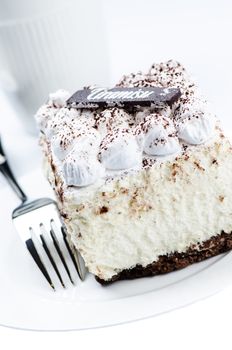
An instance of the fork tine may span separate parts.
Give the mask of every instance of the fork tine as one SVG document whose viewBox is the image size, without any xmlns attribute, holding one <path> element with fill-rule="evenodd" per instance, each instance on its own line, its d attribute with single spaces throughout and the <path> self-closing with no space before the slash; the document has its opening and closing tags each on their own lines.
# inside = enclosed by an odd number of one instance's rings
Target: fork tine
<svg viewBox="0 0 232 350">
<path fill-rule="evenodd" d="M 64 283 L 60 273 L 54 259 L 53 258 L 53 257 L 48 247 L 48 245 L 43 235 L 44 234 L 40 234 L 40 238 L 42 243 L 42 245 L 51 263 L 57 275 L 60 282 L 63 287 L 63 288 L 67 288 L 66 287 Z"/>
<path fill-rule="evenodd" d="M 79 254 L 77 251 L 77 255 L 76 259 L 72 251 L 68 241 L 67 238 L 67 234 L 65 229 L 62 225 L 61 230 L 63 237 L 64 241 L 70 256 L 80 279 L 83 281 L 85 280 L 85 271 L 82 270 L 81 262 L 80 261 Z"/>
<path fill-rule="evenodd" d="M 67 264 L 66 263 L 64 256 L 60 247 L 60 245 L 55 233 L 54 229 L 53 229 L 52 225 L 51 226 L 50 235 L 51 235 L 54 245 L 61 260 L 69 278 L 72 284 L 75 285 L 75 284 L 73 280 L 69 269 Z M 51 220 L 51 223 L 54 221 L 52 220 Z"/>
<path fill-rule="evenodd" d="M 39 255 L 33 242 L 31 238 L 25 241 L 26 246 L 28 250 L 35 262 L 46 279 L 47 281 L 54 291 L 55 291 L 55 288 L 49 275 L 46 268 L 45 267 Z"/>
</svg>

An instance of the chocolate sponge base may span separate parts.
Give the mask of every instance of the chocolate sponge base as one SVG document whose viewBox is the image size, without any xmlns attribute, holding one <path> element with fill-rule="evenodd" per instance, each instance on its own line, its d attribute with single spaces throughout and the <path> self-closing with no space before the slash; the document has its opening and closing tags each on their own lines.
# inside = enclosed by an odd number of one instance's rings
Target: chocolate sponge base
<svg viewBox="0 0 232 350">
<path fill-rule="evenodd" d="M 194 263 L 200 262 L 204 260 L 222 253 L 224 253 L 232 249 L 232 232 L 230 233 L 221 232 L 221 234 L 213 237 L 199 245 L 190 247 L 186 252 L 182 253 L 175 253 L 168 255 L 164 255 L 160 256 L 158 260 L 144 267 L 140 265 L 135 266 L 134 268 L 122 270 L 119 274 L 115 275 L 109 280 L 106 281 L 96 276 L 95 277 L 98 282 L 103 285 L 107 285 L 112 283 L 118 280 L 126 280 L 163 274 L 167 273 L 184 268 Z"/>
</svg>

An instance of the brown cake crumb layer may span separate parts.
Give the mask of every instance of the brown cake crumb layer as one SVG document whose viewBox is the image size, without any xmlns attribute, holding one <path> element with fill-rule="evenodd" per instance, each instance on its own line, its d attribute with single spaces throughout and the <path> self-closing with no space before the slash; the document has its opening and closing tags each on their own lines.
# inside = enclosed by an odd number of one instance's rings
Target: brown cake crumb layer
<svg viewBox="0 0 232 350">
<path fill-rule="evenodd" d="M 232 249 L 232 233 L 227 233 L 223 232 L 218 235 L 213 237 L 199 245 L 190 247 L 186 252 L 182 253 L 175 253 L 168 255 L 164 255 L 160 256 L 158 260 L 150 264 L 145 267 L 138 265 L 131 269 L 127 269 L 123 270 L 118 274 L 113 276 L 111 279 L 106 281 L 96 276 L 95 277 L 98 282 L 103 285 L 107 285 L 118 280 L 132 279 L 151 276 L 168 273 L 176 270 L 184 268 L 194 263 L 200 262 L 204 260 L 226 252 Z"/>
</svg>

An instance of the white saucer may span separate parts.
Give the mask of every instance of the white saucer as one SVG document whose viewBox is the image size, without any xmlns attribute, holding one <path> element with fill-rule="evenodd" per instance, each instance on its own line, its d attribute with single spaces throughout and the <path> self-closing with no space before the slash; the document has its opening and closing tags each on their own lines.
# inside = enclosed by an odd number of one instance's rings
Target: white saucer
<svg viewBox="0 0 232 350">
<path fill-rule="evenodd" d="M 121 281 L 106 287 L 101 287 L 89 273 L 85 282 L 77 281 L 77 285 L 64 290 L 60 288 L 55 293 L 51 290 L 25 249 L 11 223 L 11 210 L 18 205 L 18 200 L 4 181 L 0 177 L 0 213 L 1 223 L 0 246 L 0 325 L 35 330 L 73 330 L 100 327 L 118 324 L 137 320 L 157 315 L 181 307 L 218 292 L 232 283 L 232 253 L 225 254 L 194 265 L 182 270 L 165 275 L 130 281 Z M 38 169 L 20 179 L 22 186 L 33 196 L 47 196 L 51 194 L 51 190 Z"/>
</svg>

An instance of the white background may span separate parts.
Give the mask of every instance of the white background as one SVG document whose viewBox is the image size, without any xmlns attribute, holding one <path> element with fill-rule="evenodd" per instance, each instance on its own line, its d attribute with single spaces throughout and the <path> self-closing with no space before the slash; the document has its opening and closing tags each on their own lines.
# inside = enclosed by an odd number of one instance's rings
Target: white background
<svg viewBox="0 0 232 350">
<path fill-rule="evenodd" d="M 150 0 L 107 0 L 102 0 L 109 47 L 109 56 L 111 71 L 111 83 L 115 82 L 123 73 L 141 69 L 147 70 L 152 62 L 164 59 L 175 58 L 184 63 L 196 77 L 205 93 L 210 99 L 215 110 L 222 120 L 226 128 L 232 128 L 230 111 L 232 76 L 231 70 L 232 58 L 231 40 L 232 28 L 232 12 L 231 1 L 227 0 L 216 1 Z M 83 349 L 87 348 L 100 349 L 132 348 L 137 349 L 219 349 L 230 349 L 232 345 L 231 335 L 232 331 L 232 287 L 219 294 L 187 307 L 155 318 L 121 326 L 79 332 L 57 333 L 43 333 L 19 331 L 0 327 L 0 349 L 40 349 L 49 347 L 61 349 Z M 0 121 L 4 122 L 4 110 L 0 107 Z M 102 40 L 96 35 L 93 40 Z"/>
<path fill-rule="evenodd" d="M 199 82 L 200 86 L 211 102 L 216 112 L 229 127 L 230 125 L 230 109 L 232 78 L 232 49 L 231 45 L 232 25 L 232 9 L 230 0 L 196 0 L 192 1 L 180 0 L 122 0 L 112 1 L 103 0 L 104 10 L 108 31 L 108 39 L 110 51 L 111 79 L 114 83 L 125 72 L 130 72 L 140 70 L 148 70 L 152 63 L 172 58 L 177 59 L 185 65 Z"/>
</svg>

